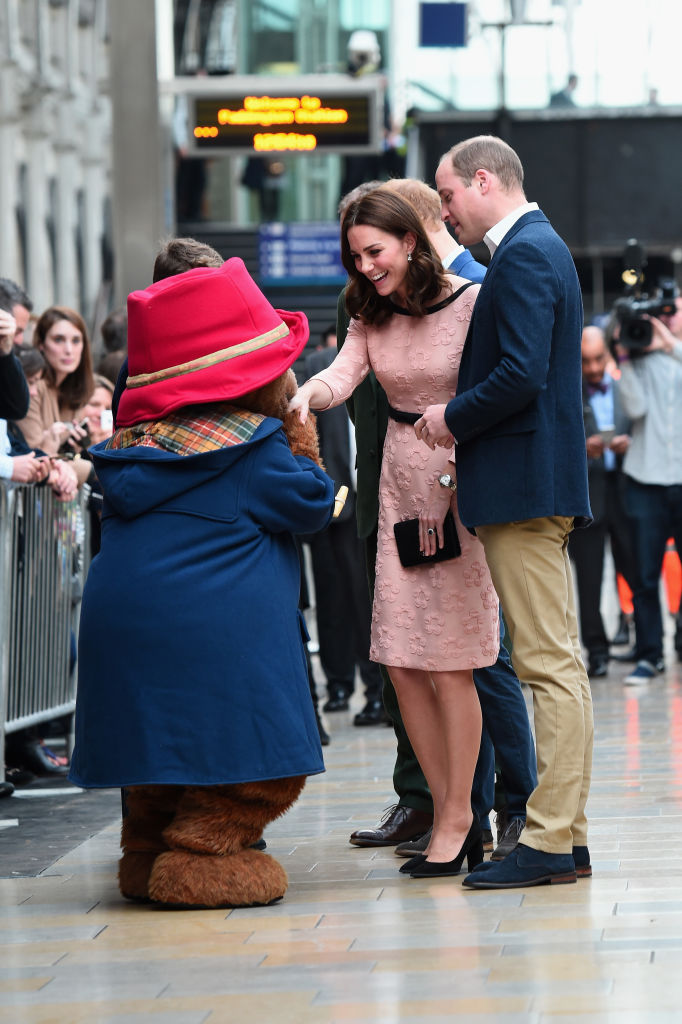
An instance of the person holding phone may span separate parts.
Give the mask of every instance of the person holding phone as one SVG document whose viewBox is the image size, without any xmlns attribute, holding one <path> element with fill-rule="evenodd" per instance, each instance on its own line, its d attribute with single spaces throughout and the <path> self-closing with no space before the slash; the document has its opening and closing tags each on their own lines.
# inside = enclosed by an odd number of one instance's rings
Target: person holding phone
<svg viewBox="0 0 682 1024">
<path fill-rule="evenodd" d="M 83 410 L 83 420 L 80 425 L 87 433 L 89 439 L 81 439 L 81 448 L 88 448 L 109 438 L 113 434 L 112 402 L 114 390 L 114 385 L 104 376 L 95 373 L 94 379 L 95 387 Z"/>
<path fill-rule="evenodd" d="M 31 399 L 27 416 L 18 423 L 29 446 L 39 448 L 49 455 L 57 455 L 63 445 L 73 439 L 76 446 L 69 446 L 76 453 L 86 432 L 81 422 L 83 409 L 94 388 L 90 343 L 86 326 L 81 316 L 76 311 L 65 307 L 53 306 L 43 312 L 36 325 L 32 344 L 42 352 L 46 364 L 42 379 L 38 382 L 35 395 Z M 86 480 L 90 466 L 76 468 L 79 484 Z"/>
</svg>

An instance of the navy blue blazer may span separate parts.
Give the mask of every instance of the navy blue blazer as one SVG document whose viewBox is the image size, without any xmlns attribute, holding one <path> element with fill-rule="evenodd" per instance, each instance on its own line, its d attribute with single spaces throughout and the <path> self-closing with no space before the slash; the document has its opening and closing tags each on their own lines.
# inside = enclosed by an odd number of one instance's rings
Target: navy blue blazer
<svg viewBox="0 0 682 1024">
<path fill-rule="evenodd" d="M 486 273 L 486 267 L 476 261 L 469 251 L 466 249 L 459 254 L 448 268 L 448 272 L 479 284 L 483 281 Z"/>
<path fill-rule="evenodd" d="M 510 229 L 493 256 L 478 295 L 460 366 L 457 394 L 446 406 L 445 419 L 457 442 L 458 509 L 464 525 L 471 527 L 557 515 L 576 518 L 576 525 L 585 525 L 591 520 L 582 411 L 581 355 L 582 301 L 578 279 L 570 252 L 540 210 L 524 214 Z"/>
</svg>

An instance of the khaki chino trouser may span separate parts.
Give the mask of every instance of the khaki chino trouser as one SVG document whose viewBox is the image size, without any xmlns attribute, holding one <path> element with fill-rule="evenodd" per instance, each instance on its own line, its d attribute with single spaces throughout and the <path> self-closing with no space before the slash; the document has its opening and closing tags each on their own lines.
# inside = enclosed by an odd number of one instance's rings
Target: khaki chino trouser
<svg viewBox="0 0 682 1024">
<path fill-rule="evenodd" d="M 502 605 L 513 646 L 512 661 L 519 679 L 532 689 L 539 783 L 528 800 L 526 826 L 520 842 L 546 853 L 569 854 L 573 846 L 587 845 L 587 823 L 585 807 L 590 786 L 593 742 L 593 720 L 591 691 L 580 648 L 572 576 L 567 550 L 574 519 L 556 516 L 477 527 L 476 532 L 483 544 L 492 579 Z"/>
</svg>

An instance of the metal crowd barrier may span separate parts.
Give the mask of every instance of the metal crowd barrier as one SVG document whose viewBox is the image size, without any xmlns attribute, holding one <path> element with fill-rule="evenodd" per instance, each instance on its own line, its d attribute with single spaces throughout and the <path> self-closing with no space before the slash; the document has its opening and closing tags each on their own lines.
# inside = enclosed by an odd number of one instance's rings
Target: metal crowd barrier
<svg viewBox="0 0 682 1024">
<path fill-rule="evenodd" d="M 4 738 L 8 733 L 71 713 L 75 706 L 75 649 L 82 590 L 89 563 L 89 488 L 85 484 L 75 501 L 59 503 L 48 486 L 9 485 L 0 480 L 0 767 L 4 767 Z"/>
</svg>

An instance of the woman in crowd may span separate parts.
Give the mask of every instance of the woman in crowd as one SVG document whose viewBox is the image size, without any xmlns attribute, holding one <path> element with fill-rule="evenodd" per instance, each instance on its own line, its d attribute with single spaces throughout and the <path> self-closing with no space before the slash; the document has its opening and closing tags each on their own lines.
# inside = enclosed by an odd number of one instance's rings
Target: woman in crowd
<svg viewBox="0 0 682 1024">
<path fill-rule="evenodd" d="M 439 448 L 433 452 L 417 442 L 412 425 L 426 406 L 448 401 L 456 389 L 459 363 L 478 286 L 445 273 L 410 202 L 382 187 L 349 205 L 342 223 L 342 258 L 349 275 L 345 301 L 352 319 L 345 345 L 330 367 L 304 384 L 291 404 L 305 421 L 309 409 L 322 410 L 342 403 L 372 368 L 389 398 L 390 416 L 382 463 L 376 583 L 370 658 L 386 665 L 398 696 L 403 719 L 434 800 L 434 826 L 428 851 L 407 863 L 414 878 L 458 873 L 466 855 L 470 871 L 482 858 L 481 829 L 471 810 L 471 786 L 481 737 L 481 712 L 472 677 L 473 669 L 494 664 L 499 648 L 498 605 L 480 543 L 463 529 L 457 515 L 454 475 L 454 452 Z M 462 557 L 404 569 L 400 561 L 393 528 L 399 521 L 419 517 L 419 550 L 433 556 L 444 543 L 443 525 L 448 510 L 454 514 Z"/>
<path fill-rule="evenodd" d="M 41 449 L 49 455 L 56 455 L 62 446 L 72 438 L 76 442 L 85 435 L 84 428 L 79 426 L 81 411 L 94 389 L 90 344 L 85 323 L 77 312 L 66 307 L 52 306 L 40 316 L 34 331 L 33 344 L 42 353 L 46 364 L 42 379 L 38 382 L 36 395 L 32 397 L 27 415 L 19 424 L 29 446 Z M 77 471 L 80 483 L 89 471 L 89 466 Z"/>
<path fill-rule="evenodd" d="M 90 514 L 90 549 L 92 558 L 99 552 L 101 544 L 101 526 L 102 492 L 88 448 L 106 440 L 113 434 L 113 425 L 111 409 L 114 390 L 114 385 L 105 377 L 95 373 L 94 380 L 94 390 L 82 411 L 82 421 L 85 434 L 76 441 L 72 438 L 70 442 L 90 467 L 86 480 L 91 490 L 88 506 Z"/>
<path fill-rule="evenodd" d="M 114 390 L 114 384 L 103 375 L 94 374 L 94 389 L 82 412 L 83 420 L 87 420 L 86 432 L 90 440 L 89 444 L 97 444 L 109 438 L 113 432 L 112 417 L 111 413 Z"/>
</svg>

